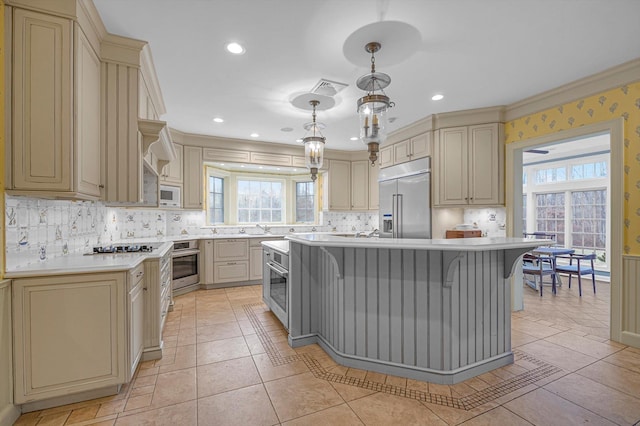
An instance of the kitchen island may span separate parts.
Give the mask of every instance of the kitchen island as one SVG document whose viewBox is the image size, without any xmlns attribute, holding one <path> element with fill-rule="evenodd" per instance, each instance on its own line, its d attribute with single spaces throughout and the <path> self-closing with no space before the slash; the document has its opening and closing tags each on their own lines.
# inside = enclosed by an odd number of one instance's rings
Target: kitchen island
<svg viewBox="0 0 640 426">
<path fill-rule="evenodd" d="M 511 312 L 510 277 L 522 254 L 549 241 L 514 238 L 481 238 L 448 240 L 355 238 L 308 234 L 287 237 L 290 241 L 289 345 L 296 347 L 317 342 L 334 360 L 342 365 L 442 384 L 453 384 L 513 362 L 510 316 Z"/>
</svg>

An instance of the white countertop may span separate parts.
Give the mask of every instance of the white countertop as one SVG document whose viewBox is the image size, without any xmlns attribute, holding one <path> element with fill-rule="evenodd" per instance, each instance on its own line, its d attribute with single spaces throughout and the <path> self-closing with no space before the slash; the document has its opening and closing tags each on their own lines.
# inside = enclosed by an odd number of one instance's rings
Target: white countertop
<svg viewBox="0 0 640 426">
<path fill-rule="evenodd" d="M 287 240 L 277 240 L 273 241 L 265 241 L 261 243 L 262 245 L 273 249 L 282 253 L 287 254 L 289 253 L 289 241 Z"/>
<path fill-rule="evenodd" d="M 164 243 L 157 249 L 149 253 L 131 253 L 109 254 L 85 255 L 79 253 L 61 257 L 57 257 L 46 261 L 28 265 L 5 271 L 5 278 L 19 278 L 40 276 L 47 275 L 55 275 L 85 273 L 94 273 L 120 271 L 133 269 L 146 259 L 151 259 L 160 257 L 166 254 L 168 250 L 172 249 L 172 242 L 169 241 Z"/>
<path fill-rule="evenodd" d="M 287 240 L 311 246 L 338 247 L 365 248 L 408 249 L 414 249 L 448 251 L 479 251 L 518 248 L 533 248 L 550 244 L 553 240 L 531 239 L 502 237 L 447 239 L 406 239 L 350 237 L 344 237 L 332 235 L 305 234 L 285 236 Z"/>
</svg>

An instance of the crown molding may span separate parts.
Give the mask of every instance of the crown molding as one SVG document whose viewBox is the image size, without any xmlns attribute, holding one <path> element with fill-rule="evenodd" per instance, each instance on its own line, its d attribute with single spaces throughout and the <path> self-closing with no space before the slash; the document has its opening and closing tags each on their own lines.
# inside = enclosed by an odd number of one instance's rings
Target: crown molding
<svg viewBox="0 0 640 426">
<path fill-rule="evenodd" d="M 148 44 L 147 42 L 126 37 L 119 36 L 108 33 L 101 42 L 101 60 L 103 61 L 121 64 L 137 68 L 140 68 L 141 64 L 141 53 L 144 47 Z"/>
<path fill-rule="evenodd" d="M 640 80 L 640 57 L 601 72 L 545 92 L 533 96 L 511 104 L 506 107 L 505 119 L 508 121 L 552 108 L 623 86 Z"/>
<path fill-rule="evenodd" d="M 445 128 L 483 124 L 490 123 L 503 123 L 505 120 L 505 106 L 496 106 L 490 107 L 473 109 L 434 114 L 434 130 Z"/>
<path fill-rule="evenodd" d="M 155 68 L 151 50 L 147 43 L 142 49 L 140 60 L 140 66 L 142 74 L 148 89 L 149 94 L 152 98 L 153 104 L 159 117 L 166 113 L 166 108 Z"/>
<path fill-rule="evenodd" d="M 424 133 L 433 129 L 434 127 L 434 115 L 429 115 L 397 130 L 389 134 L 384 144 L 385 146 L 394 144 L 400 141 L 405 140 L 417 135 Z"/>
</svg>

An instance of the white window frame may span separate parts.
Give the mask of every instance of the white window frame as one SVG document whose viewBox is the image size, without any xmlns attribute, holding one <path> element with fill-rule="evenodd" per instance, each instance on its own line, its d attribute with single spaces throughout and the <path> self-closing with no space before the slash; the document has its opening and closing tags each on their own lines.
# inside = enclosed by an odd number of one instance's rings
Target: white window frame
<svg viewBox="0 0 640 426">
<path fill-rule="evenodd" d="M 310 175 L 298 175 L 291 177 L 291 194 L 292 194 L 290 207 L 290 217 L 292 218 L 292 222 L 296 224 L 317 224 L 319 220 L 319 187 L 318 180 L 313 182 L 314 186 L 314 218 L 313 222 L 297 222 L 296 207 L 297 197 L 296 184 L 300 182 L 307 182 L 311 181 Z"/>
</svg>

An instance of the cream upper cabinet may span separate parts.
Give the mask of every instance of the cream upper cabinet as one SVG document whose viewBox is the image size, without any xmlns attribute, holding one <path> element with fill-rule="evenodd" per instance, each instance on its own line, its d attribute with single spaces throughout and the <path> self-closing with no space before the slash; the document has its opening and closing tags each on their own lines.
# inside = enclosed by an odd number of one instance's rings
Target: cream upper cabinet
<svg viewBox="0 0 640 426">
<path fill-rule="evenodd" d="M 369 210 L 379 210 L 379 183 L 378 181 L 380 165 L 370 166 L 370 164 L 368 168 L 369 182 Z"/>
<path fill-rule="evenodd" d="M 362 161 L 355 161 L 351 163 L 351 208 L 355 210 L 369 210 L 369 161 L 364 160 Z"/>
<path fill-rule="evenodd" d="M 101 198 L 100 101 L 100 87 L 101 69 L 99 57 L 80 27 L 71 20 L 41 13 L 13 8 L 13 28 L 10 45 L 12 50 L 11 89 L 13 97 L 12 113 L 11 170 L 8 188 L 19 194 L 55 196 L 83 199 L 97 199 Z"/>
<path fill-rule="evenodd" d="M 183 184 L 183 146 L 178 144 L 173 144 L 176 152 L 176 159 L 166 164 L 161 172 L 161 181 L 168 183 Z"/>
<path fill-rule="evenodd" d="M 331 160 L 329 170 L 326 175 L 325 196 L 328 200 L 325 204 L 329 210 L 351 210 L 351 164 L 349 161 L 335 160 Z"/>
<path fill-rule="evenodd" d="M 394 149 L 394 165 L 421 158 L 431 155 L 431 132 L 424 133 L 393 145 Z"/>
<path fill-rule="evenodd" d="M 183 208 L 188 209 L 203 209 L 203 176 L 202 147 L 184 146 L 183 154 L 184 158 L 184 163 L 183 176 L 184 180 L 183 189 Z"/>
<path fill-rule="evenodd" d="M 390 166 L 394 164 L 394 145 L 390 145 L 380 149 L 379 154 L 379 167 L 382 168 Z"/>
<path fill-rule="evenodd" d="M 383 168 L 432 155 L 432 132 L 429 131 L 406 140 L 382 148 L 379 153 L 379 167 Z"/>
<path fill-rule="evenodd" d="M 496 205 L 504 203 L 504 159 L 502 135 L 502 125 L 497 123 L 441 129 L 437 133 L 434 156 L 436 160 L 433 177 L 434 183 L 433 187 L 434 191 L 433 198 L 434 206 L 462 205 Z"/>
</svg>

